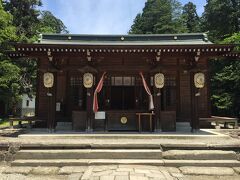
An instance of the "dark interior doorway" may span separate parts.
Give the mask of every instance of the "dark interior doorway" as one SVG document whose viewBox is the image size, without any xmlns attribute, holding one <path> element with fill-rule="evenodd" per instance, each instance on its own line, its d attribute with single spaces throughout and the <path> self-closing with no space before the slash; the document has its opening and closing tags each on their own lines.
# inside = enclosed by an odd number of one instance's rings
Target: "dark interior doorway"
<svg viewBox="0 0 240 180">
<path fill-rule="evenodd" d="M 133 110 L 135 107 L 135 88 L 130 86 L 112 86 L 111 89 L 111 109 L 114 110 Z"/>
</svg>

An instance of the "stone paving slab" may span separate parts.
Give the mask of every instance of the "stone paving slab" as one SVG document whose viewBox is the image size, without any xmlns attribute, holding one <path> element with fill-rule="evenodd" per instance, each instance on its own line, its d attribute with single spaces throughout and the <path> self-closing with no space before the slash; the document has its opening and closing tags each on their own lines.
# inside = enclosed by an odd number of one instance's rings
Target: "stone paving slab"
<svg viewBox="0 0 240 180">
<path fill-rule="evenodd" d="M 103 175 L 105 176 L 101 176 L 100 179 L 101 180 L 114 180 L 115 176 L 109 175 Z"/>
<path fill-rule="evenodd" d="M 113 180 L 129 180 L 129 176 L 119 175 L 120 176 L 115 176 L 115 179 Z"/>
<path fill-rule="evenodd" d="M 74 174 L 70 174 L 67 178 L 69 180 L 79 180 L 82 176 L 84 174 L 80 173 L 72 173 Z"/>
<path fill-rule="evenodd" d="M 26 176 L 21 174 L 0 174 L 0 179 L 3 180 L 26 180 Z"/>
<path fill-rule="evenodd" d="M 55 175 L 59 172 L 59 168 L 57 167 L 34 167 L 31 172 L 31 174 L 38 175 Z"/>
<path fill-rule="evenodd" d="M 234 175 L 234 170 L 232 168 L 224 167 L 197 167 L 199 168 L 193 167 L 189 167 L 185 166 L 187 167 L 182 167 L 178 168 L 182 171 L 183 174 L 188 175 L 210 175 L 221 176 Z"/>
<path fill-rule="evenodd" d="M 107 170 L 113 170 L 118 168 L 118 166 L 116 165 L 101 165 L 97 166 L 94 166 L 93 168 L 93 172 L 97 172 Z"/>
<path fill-rule="evenodd" d="M 236 173 L 239 174 L 240 174 L 240 167 L 235 167 L 233 168 Z"/>
<path fill-rule="evenodd" d="M 0 167 L 0 175 L 4 170 L 5 172 L 5 170 L 8 166 L 3 165 L 1 166 Z"/>
<path fill-rule="evenodd" d="M 240 176 L 208 176 L 205 175 L 201 176 L 186 176 L 182 179 L 185 180 L 239 180 L 240 178 Z"/>
<path fill-rule="evenodd" d="M 6 168 L 3 172 L 3 173 L 8 174 L 19 174 L 28 175 L 33 168 L 31 167 L 8 167 L 10 168 Z"/>
<path fill-rule="evenodd" d="M 33 175 L 29 175 L 28 177 L 27 175 L 25 180 L 72 180 L 66 177 L 67 176 L 59 175 L 54 175 L 56 176 L 49 175 L 51 176 L 47 175 L 38 175 L 40 176 Z M 16 180 L 18 180 L 17 178 Z"/>
<path fill-rule="evenodd" d="M 87 167 L 85 166 L 65 166 L 61 168 L 60 169 L 58 173 L 59 174 L 64 175 L 69 174 L 80 173 L 84 173 L 86 171 Z"/>
<path fill-rule="evenodd" d="M 88 167 L 86 171 L 84 173 L 81 179 L 82 180 L 86 180 L 90 179 L 90 178 L 92 174 L 92 172 L 94 167 L 90 167 L 92 166 Z"/>
<path fill-rule="evenodd" d="M 61 168 L 55 167 L 22 167 L 0 166 L 0 170 L 2 168 L 8 169 L 7 173 L 0 173 L 0 180 L 126 180 L 186 180 L 224 180 L 240 180 L 239 168 L 220 167 L 202 167 L 186 166 L 178 168 L 172 167 L 155 166 L 133 165 L 109 165 L 107 166 L 77 166 L 79 167 L 66 166 Z M 22 169 L 24 168 L 28 169 L 25 171 Z M 25 173 L 29 170 L 29 174 Z"/>
</svg>

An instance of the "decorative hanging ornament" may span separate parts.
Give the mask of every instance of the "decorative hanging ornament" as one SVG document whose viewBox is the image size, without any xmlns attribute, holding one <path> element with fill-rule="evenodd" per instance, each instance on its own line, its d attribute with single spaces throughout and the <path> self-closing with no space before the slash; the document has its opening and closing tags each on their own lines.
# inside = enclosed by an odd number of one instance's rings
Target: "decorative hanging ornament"
<svg viewBox="0 0 240 180">
<path fill-rule="evenodd" d="M 194 83 L 196 88 L 203 88 L 205 84 L 205 77 L 204 73 L 196 73 L 194 76 Z"/>
<path fill-rule="evenodd" d="M 91 88 L 93 85 L 93 74 L 89 73 L 85 73 L 83 76 L 83 84 L 85 88 Z"/>
<path fill-rule="evenodd" d="M 156 75 L 155 73 L 154 80 L 156 88 L 159 88 L 160 89 L 164 87 L 165 77 L 164 79 L 164 74 L 160 73 L 157 73 Z"/>
<path fill-rule="evenodd" d="M 53 73 L 46 72 L 48 73 L 44 73 L 43 82 L 44 80 L 44 86 L 47 88 L 52 88 L 54 83 L 54 77 Z"/>
</svg>

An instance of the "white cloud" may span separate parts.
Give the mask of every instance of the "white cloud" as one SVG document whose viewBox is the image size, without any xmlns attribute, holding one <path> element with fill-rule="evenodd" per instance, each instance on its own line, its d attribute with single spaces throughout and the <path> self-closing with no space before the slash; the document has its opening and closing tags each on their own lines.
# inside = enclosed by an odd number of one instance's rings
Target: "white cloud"
<svg viewBox="0 0 240 180">
<path fill-rule="evenodd" d="M 88 34 L 118 34 L 127 33 L 137 13 L 141 11 L 144 6 L 145 0 L 67 0 L 43 0 L 43 9 L 47 9 L 51 11 L 54 15 L 61 19 L 68 28 L 71 33 Z"/>
<path fill-rule="evenodd" d="M 129 30 L 137 13 L 141 12 L 145 4 L 146 0 L 43 0 L 43 7 L 42 9 L 51 11 L 54 15 L 62 20 L 70 32 L 70 33 L 83 34 L 126 34 Z M 200 12 L 204 9 L 199 9 L 205 4 L 205 0 L 191 0 L 199 6 L 198 12 L 202 13 Z M 184 4 L 188 2 L 188 0 L 180 0 Z"/>
</svg>

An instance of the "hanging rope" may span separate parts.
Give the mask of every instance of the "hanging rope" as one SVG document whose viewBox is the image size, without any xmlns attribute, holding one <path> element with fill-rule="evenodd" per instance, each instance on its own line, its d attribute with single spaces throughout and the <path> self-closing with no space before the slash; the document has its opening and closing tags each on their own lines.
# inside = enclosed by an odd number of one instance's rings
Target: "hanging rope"
<svg viewBox="0 0 240 180">
<path fill-rule="evenodd" d="M 104 72 L 96 88 L 94 92 L 93 103 L 93 111 L 96 113 L 98 110 L 99 109 L 98 102 L 97 94 L 102 90 L 104 79 L 104 75 L 105 77 L 106 72 Z"/>
<path fill-rule="evenodd" d="M 143 85 L 145 89 L 145 90 L 149 96 L 149 110 L 153 110 L 154 109 L 153 98 L 153 97 L 149 88 L 146 82 L 142 73 L 141 71 L 140 73 L 139 73 L 142 79 Z"/>
</svg>

